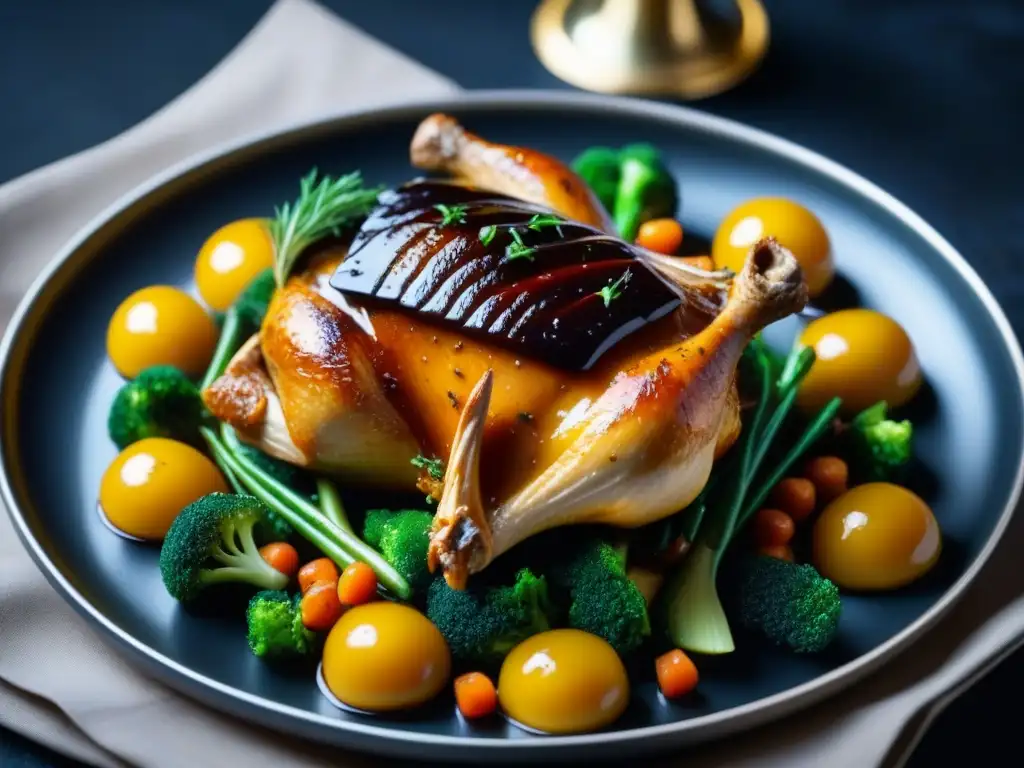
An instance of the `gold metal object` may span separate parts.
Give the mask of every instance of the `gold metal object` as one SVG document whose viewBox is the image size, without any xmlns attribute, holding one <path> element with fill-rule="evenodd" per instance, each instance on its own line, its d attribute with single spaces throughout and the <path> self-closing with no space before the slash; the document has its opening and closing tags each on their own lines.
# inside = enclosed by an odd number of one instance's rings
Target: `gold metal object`
<svg viewBox="0 0 1024 768">
<path fill-rule="evenodd" d="M 531 27 L 532 44 L 539 59 L 557 77 L 583 89 L 608 93 L 671 96 L 695 100 L 729 89 L 752 73 L 763 57 L 769 42 L 769 21 L 760 0 L 734 0 L 725 3 L 706 0 L 543 0 L 533 15 Z M 731 5 L 731 14 L 716 10 Z"/>
</svg>

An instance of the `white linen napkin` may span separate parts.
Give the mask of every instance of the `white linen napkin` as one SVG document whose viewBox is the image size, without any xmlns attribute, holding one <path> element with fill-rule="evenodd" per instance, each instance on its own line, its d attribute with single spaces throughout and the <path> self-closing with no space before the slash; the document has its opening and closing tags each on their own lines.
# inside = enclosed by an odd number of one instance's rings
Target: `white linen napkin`
<svg viewBox="0 0 1024 768">
<path fill-rule="evenodd" d="M 369 37 L 308 0 L 279 0 L 246 39 L 202 81 L 150 118 L 113 140 L 0 186 L 0 329 L 34 276 L 75 231 L 120 196 L 166 167 L 217 143 L 342 108 L 359 108 L 458 92 L 455 84 Z M 15 537 L 7 515 L 0 513 L 0 724 L 92 765 L 174 768 L 268 763 L 285 766 L 369 766 L 373 759 L 288 738 L 199 705 L 146 676 L 113 652 L 46 582 Z M 771 726 L 659 761 L 658 765 L 714 766 L 861 767 L 900 762 L 918 729 L 909 729 L 895 751 L 890 748 L 907 723 L 923 721 L 922 710 L 1016 645 L 1024 632 L 1024 603 L 1010 553 L 1004 546 L 982 580 L 935 632 L 899 660 L 849 692 Z M 1024 524 L 1019 520 L 1005 539 L 1019 541 Z"/>
</svg>

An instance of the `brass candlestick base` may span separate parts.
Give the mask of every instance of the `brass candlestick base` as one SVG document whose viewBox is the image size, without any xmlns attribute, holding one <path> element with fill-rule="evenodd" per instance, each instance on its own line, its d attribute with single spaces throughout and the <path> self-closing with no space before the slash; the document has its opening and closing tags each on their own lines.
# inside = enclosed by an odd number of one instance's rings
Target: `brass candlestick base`
<svg viewBox="0 0 1024 768">
<path fill-rule="evenodd" d="M 532 46 L 542 63 L 557 77 L 580 88 L 607 93 L 672 96 L 690 99 L 703 98 L 725 90 L 747 77 L 757 67 L 769 44 L 768 18 L 759 0 L 733 0 L 731 14 L 716 13 L 714 7 L 724 5 L 703 0 L 543 0 L 534 14 L 531 27 Z"/>
</svg>

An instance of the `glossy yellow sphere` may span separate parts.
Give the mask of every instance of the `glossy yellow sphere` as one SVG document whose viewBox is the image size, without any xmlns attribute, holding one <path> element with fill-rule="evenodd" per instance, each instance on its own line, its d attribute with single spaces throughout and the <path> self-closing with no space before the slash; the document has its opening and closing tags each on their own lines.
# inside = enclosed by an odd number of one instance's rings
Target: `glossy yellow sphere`
<svg viewBox="0 0 1024 768">
<path fill-rule="evenodd" d="M 911 491 L 893 484 L 879 482 L 857 486 L 831 502 L 821 514 L 815 524 L 813 534 L 813 562 L 818 571 L 841 587 L 852 590 L 881 591 L 895 589 L 916 580 L 929 571 L 938 559 L 941 551 L 941 532 L 932 511 L 924 501 Z"/>
<path fill-rule="evenodd" d="M 182 508 L 208 493 L 229 491 L 221 473 L 211 460 L 191 446 L 165 438 L 145 438 L 125 448 L 108 467 L 101 480 L 99 502 L 102 511 L 113 526 L 129 535 L 148 540 L 161 540 Z"/>
<path fill-rule="evenodd" d="M 383 711 L 407 709 L 424 703 L 436 696 L 447 684 L 451 666 L 450 653 L 442 634 L 423 614 L 406 605 L 381 600 L 351 608 L 335 623 L 326 640 L 322 660 L 322 672 L 327 687 L 340 701 L 355 708 L 368 711 Z"/>
<path fill-rule="evenodd" d="M 625 667 L 615 651 L 603 638 L 575 629 L 558 629 L 532 636 L 515 647 L 506 657 L 501 668 L 498 685 L 498 694 L 501 707 L 509 717 L 527 727 L 552 734 L 568 734 L 595 730 L 614 722 L 628 705 L 630 688 Z"/>
<path fill-rule="evenodd" d="M 761 238 L 771 236 L 792 252 L 801 266 L 809 294 L 812 298 L 821 294 L 833 280 L 835 272 L 829 238 L 819 219 L 805 207 L 789 199 L 764 197 L 746 201 L 731 211 L 722 221 L 714 236 L 712 244 L 712 257 L 717 268 L 728 268 L 738 273 L 742 268 L 752 245 Z"/>
<path fill-rule="evenodd" d="M 809 323 L 800 336 L 799 343 L 815 350 L 816 360 L 801 385 L 797 402 L 806 411 L 816 411 L 834 396 L 842 397 L 844 413 L 851 415 L 884 399 L 892 407 L 897 407 L 909 401 L 917 392 L 922 382 L 922 373 L 912 342 L 902 326 L 890 317 L 870 309 L 857 308 L 840 311 L 822 316 Z"/>
<path fill-rule="evenodd" d="M 225 311 L 257 274 L 272 266 L 274 254 L 273 245 L 265 219 L 251 218 L 236 221 L 221 227 L 208 238 L 201 248 L 195 264 L 195 279 L 198 290 L 206 304 L 216 311 Z"/>
<path fill-rule="evenodd" d="M 175 366 L 190 376 L 197 377 L 204 372 L 211 359 L 218 337 L 218 331 L 212 318 L 195 299 L 178 289 L 170 286 L 152 286 L 135 291 L 118 306 L 109 323 L 107 334 L 107 349 L 109 357 L 121 375 L 130 379 L 147 367 L 162 364 Z"/>
</svg>

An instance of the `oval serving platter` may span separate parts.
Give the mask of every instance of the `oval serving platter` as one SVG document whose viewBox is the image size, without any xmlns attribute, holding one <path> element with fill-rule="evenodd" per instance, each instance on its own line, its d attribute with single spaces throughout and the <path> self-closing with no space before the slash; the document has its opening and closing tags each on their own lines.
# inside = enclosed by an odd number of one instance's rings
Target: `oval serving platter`
<svg viewBox="0 0 1024 768">
<path fill-rule="evenodd" d="M 306 738 L 393 755 L 471 762 L 602 757 L 686 745 L 753 727 L 831 696 L 877 668 L 934 626 L 978 573 L 1003 532 L 1019 497 L 1024 469 L 1024 361 L 1008 323 L 985 286 L 954 249 L 911 211 L 857 175 L 807 150 L 753 129 L 684 108 L 619 98 L 561 93 L 497 92 L 328 118 L 219 148 L 170 170 L 124 198 L 82 231 L 33 285 L 8 329 L 2 348 L 2 491 L 19 534 L 49 580 L 103 635 L 168 684 L 217 708 Z M 502 722 L 473 728 L 460 720 L 446 696 L 416 716 L 372 717 L 340 711 L 322 695 L 313 676 L 275 668 L 253 657 L 246 647 L 243 614 L 196 616 L 180 608 L 164 591 L 156 564 L 158 549 L 134 544 L 112 534 L 96 513 L 98 479 L 116 451 L 106 435 L 106 412 L 121 381 L 105 355 L 106 322 L 122 298 L 148 283 L 174 284 L 190 289 L 195 253 L 208 234 L 230 219 L 271 213 L 274 206 L 293 197 L 300 177 L 313 166 L 332 174 L 360 168 L 368 182 L 394 184 L 416 175 L 408 163 L 408 141 L 421 118 L 434 111 L 446 111 L 491 140 L 524 145 L 568 159 L 588 145 L 650 141 L 662 151 L 682 188 L 681 221 L 688 232 L 709 238 L 725 213 L 743 198 L 780 194 L 804 203 L 819 215 L 830 235 L 840 276 L 856 289 L 858 303 L 885 311 L 905 326 L 915 344 L 929 386 L 910 415 L 917 423 L 916 450 L 922 468 L 913 486 L 931 503 L 946 538 L 942 560 L 926 578 L 906 590 L 874 596 L 845 595 L 839 639 L 821 656 L 797 656 L 745 641 L 729 658 L 704 660 L 699 697 L 672 705 L 661 698 L 649 669 L 636 670 L 631 705 L 611 730 L 567 737 L 537 737 Z M 795 317 L 772 328 L 769 339 L 792 337 Z"/>
</svg>

